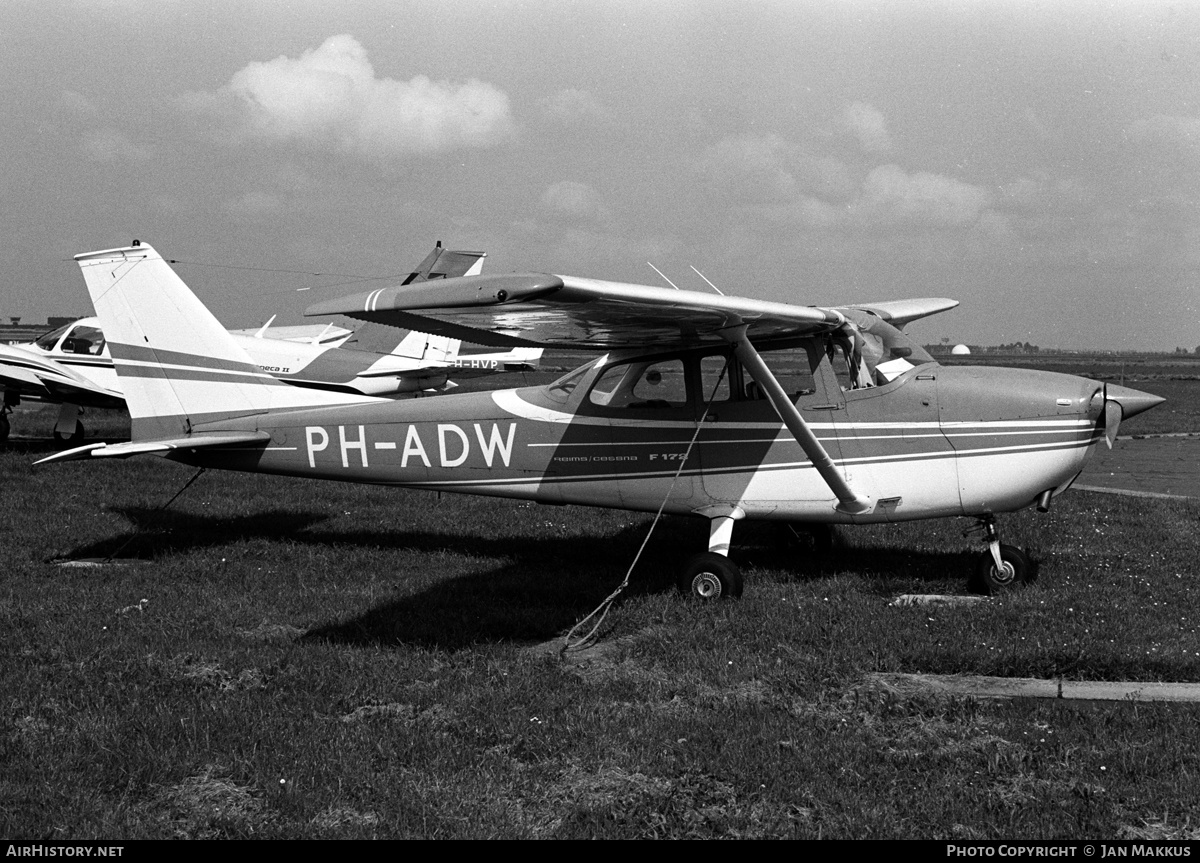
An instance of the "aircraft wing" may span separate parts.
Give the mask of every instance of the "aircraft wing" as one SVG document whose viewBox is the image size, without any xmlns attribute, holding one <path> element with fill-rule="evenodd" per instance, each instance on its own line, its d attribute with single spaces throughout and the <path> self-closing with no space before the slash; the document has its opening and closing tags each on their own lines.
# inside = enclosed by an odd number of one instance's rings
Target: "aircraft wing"
<svg viewBox="0 0 1200 863">
<path fill-rule="evenodd" d="M 852 307 L 874 312 L 898 329 L 903 330 L 905 326 L 915 320 L 957 307 L 960 303 L 955 300 L 943 298 L 921 298 L 858 304 Z"/>
<path fill-rule="evenodd" d="M 106 407 L 123 406 L 124 402 L 120 394 L 98 385 L 51 358 L 39 356 L 16 347 L 2 346 L 0 350 L 0 390 L 15 392 L 25 398 L 51 402 L 69 402 L 83 406 Z"/>
<path fill-rule="evenodd" d="M 381 289 L 312 305 L 304 313 L 311 316 L 336 314 L 444 335 L 485 345 L 511 347 L 557 347 L 587 349 L 721 343 L 720 330 L 745 323 L 753 339 L 783 338 L 837 329 L 846 319 L 835 309 L 796 305 L 690 291 L 547 274 L 520 274 L 489 276 L 468 276 Z"/>
</svg>

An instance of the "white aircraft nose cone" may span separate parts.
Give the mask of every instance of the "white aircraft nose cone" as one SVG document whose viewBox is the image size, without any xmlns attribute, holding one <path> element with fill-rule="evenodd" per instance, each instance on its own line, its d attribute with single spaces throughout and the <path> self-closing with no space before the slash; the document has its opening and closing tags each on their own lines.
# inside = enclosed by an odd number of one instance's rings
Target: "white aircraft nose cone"
<svg viewBox="0 0 1200 863">
<path fill-rule="evenodd" d="M 1108 400 L 1117 402 L 1121 407 L 1123 418 L 1127 419 L 1139 413 L 1143 412 L 1164 402 L 1164 398 L 1130 388 L 1111 384 L 1107 386 L 1106 395 Z"/>
</svg>

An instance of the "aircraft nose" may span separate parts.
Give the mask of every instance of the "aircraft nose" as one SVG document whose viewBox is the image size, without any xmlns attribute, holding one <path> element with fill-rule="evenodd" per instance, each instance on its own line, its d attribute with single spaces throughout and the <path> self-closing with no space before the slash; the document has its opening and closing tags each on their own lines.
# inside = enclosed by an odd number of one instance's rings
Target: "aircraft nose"
<svg viewBox="0 0 1200 863">
<path fill-rule="evenodd" d="M 1127 419 L 1156 406 L 1164 402 L 1164 398 L 1130 388 L 1109 384 L 1106 390 L 1106 395 L 1108 400 L 1117 402 L 1121 407 L 1123 418 Z"/>
</svg>

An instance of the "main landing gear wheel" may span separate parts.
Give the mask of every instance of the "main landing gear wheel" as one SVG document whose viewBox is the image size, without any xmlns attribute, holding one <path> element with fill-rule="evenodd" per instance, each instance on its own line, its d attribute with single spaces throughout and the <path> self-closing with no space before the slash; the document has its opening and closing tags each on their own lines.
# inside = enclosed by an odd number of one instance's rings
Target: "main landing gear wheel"
<svg viewBox="0 0 1200 863">
<path fill-rule="evenodd" d="M 10 422 L 6 413 L 0 413 L 0 442 L 5 441 L 8 439 L 10 432 Z"/>
<path fill-rule="evenodd" d="M 690 559 L 679 578 L 677 585 L 681 592 L 696 599 L 707 601 L 728 598 L 737 598 L 742 595 L 743 585 L 741 573 L 737 566 L 725 556 L 712 552 L 703 552 Z"/>
<path fill-rule="evenodd" d="M 999 549 L 1003 567 L 998 569 L 991 552 L 987 550 L 982 554 L 972 579 L 972 587 L 976 592 L 988 595 L 994 595 L 1034 581 L 1034 566 L 1029 557 L 1020 549 L 1014 546 L 1001 544 Z"/>
<path fill-rule="evenodd" d="M 85 430 L 82 422 L 77 421 L 74 431 L 68 436 L 63 434 L 56 430 L 53 432 L 53 436 L 56 441 L 60 443 L 78 444 L 83 441 L 85 434 Z"/>
</svg>

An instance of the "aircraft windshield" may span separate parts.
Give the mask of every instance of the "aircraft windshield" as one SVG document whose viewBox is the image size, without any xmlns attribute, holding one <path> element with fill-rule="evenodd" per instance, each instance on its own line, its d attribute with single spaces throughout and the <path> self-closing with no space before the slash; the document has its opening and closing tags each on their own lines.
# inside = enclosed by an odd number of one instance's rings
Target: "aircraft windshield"
<svg viewBox="0 0 1200 863">
<path fill-rule="evenodd" d="M 547 386 L 547 390 L 550 395 L 560 401 L 565 401 L 584 377 L 595 365 L 600 360 L 594 360 L 581 367 L 572 371 Z"/>
<path fill-rule="evenodd" d="M 51 351 L 63 335 L 72 325 L 68 325 L 60 327 L 38 338 L 34 343 L 39 348 L 45 351 Z"/>
</svg>

